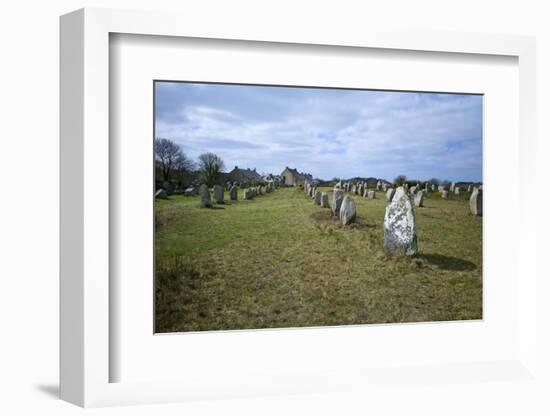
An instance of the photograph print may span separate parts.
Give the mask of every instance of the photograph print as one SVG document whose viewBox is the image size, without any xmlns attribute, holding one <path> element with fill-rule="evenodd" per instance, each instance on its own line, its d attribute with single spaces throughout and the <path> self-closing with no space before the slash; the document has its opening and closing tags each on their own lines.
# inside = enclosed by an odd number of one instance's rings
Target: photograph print
<svg viewBox="0 0 550 416">
<path fill-rule="evenodd" d="M 155 333 L 309 327 L 470 320 L 483 319 L 482 291 L 483 95 L 471 94 L 188 82 L 154 81 L 154 120 L 155 188 L 154 193 Z"/>
</svg>

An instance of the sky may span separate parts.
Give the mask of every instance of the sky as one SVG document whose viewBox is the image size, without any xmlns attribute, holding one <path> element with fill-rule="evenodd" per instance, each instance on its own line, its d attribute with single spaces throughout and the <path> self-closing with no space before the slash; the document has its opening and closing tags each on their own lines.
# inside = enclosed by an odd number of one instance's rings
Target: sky
<svg viewBox="0 0 550 416">
<path fill-rule="evenodd" d="M 169 139 L 177 143 L 188 157 L 194 160 L 203 152 L 213 152 L 224 160 L 226 172 L 236 166 L 243 168 L 256 168 L 258 172 L 280 174 L 286 166 L 311 174 L 316 178 L 328 180 L 334 178 L 370 177 L 383 178 L 391 181 L 401 173 L 412 179 L 427 180 L 431 178 L 454 181 L 482 181 L 482 96 L 476 95 L 313 88 L 303 88 L 171 82 L 155 82 L 155 136 Z"/>
</svg>

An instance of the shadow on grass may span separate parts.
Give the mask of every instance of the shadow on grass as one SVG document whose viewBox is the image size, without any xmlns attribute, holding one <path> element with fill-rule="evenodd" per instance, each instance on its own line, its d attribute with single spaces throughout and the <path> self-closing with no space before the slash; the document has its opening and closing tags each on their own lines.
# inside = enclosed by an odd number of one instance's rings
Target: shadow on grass
<svg viewBox="0 0 550 416">
<path fill-rule="evenodd" d="M 417 256 L 425 260 L 431 264 L 436 266 L 443 270 L 458 271 L 469 271 L 474 270 L 478 267 L 475 264 L 469 261 L 454 257 L 437 254 L 421 254 Z"/>
</svg>

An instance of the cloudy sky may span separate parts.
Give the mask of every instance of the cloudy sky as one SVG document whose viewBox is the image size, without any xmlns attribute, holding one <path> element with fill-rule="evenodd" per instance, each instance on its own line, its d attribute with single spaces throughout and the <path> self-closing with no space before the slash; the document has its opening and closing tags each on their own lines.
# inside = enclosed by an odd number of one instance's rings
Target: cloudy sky
<svg viewBox="0 0 550 416">
<path fill-rule="evenodd" d="M 455 181 L 482 181 L 482 96 L 471 95 L 398 92 L 211 84 L 156 82 L 155 119 L 156 137 L 168 138 L 177 143 L 188 157 L 195 159 L 203 152 L 214 152 L 223 158 L 227 171 L 236 166 L 244 168 L 257 168 L 258 172 L 279 174 L 287 165 L 322 179 L 360 177 L 376 177 L 391 180 L 400 174 L 416 179 L 429 179 L 433 177 Z"/>
</svg>

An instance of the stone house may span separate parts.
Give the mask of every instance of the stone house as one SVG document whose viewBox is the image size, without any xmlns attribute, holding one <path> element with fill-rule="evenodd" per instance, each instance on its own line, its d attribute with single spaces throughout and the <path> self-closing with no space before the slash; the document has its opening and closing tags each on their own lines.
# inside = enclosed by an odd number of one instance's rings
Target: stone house
<svg viewBox="0 0 550 416">
<path fill-rule="evenodd" d="M 287 166 L 280 175 L 283 183 L 287 186 L 299 186 L 303 185 L 306 180 L 313 181 L 312 175 L 304 173 L 298 172 L 297 169 L 292 169 Z"/>
</svg>

